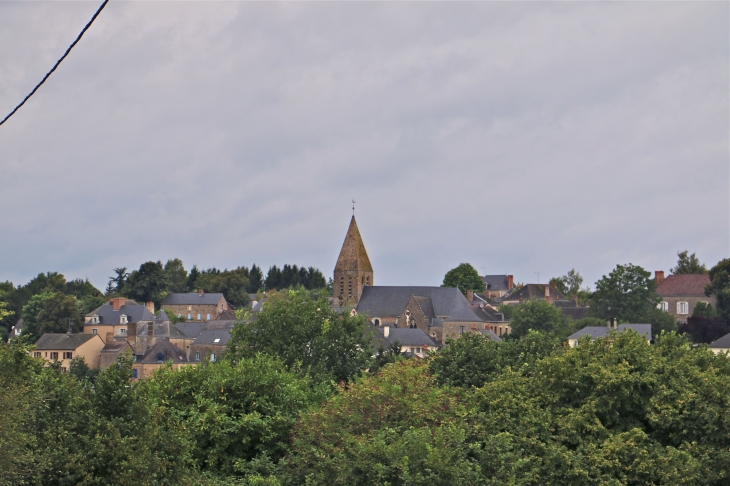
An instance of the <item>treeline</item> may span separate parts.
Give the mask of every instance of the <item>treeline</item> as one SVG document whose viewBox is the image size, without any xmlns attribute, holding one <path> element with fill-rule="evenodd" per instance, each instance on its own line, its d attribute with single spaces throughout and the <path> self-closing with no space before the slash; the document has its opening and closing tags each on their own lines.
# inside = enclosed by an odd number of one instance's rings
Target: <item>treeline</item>
<svg viewBox="0 0 730 486">
<path fill-rule="evenodd" d="M 154 301 L 157 305 L 168 294 L 200 291 L 222 293 L 234 307 L 244 307 L 250 303 L 249 295 L 266 290 L 277 290 L 300 287 L 309 290 L 327 288 L 327 282 L 322 272 L 312 266 L 308 268 L 285 264 L 281 269 L 275 265 L 270 267 L 265 278 L 260 267 L 255 264 L 250 268 L 243 266 L 230 270 L 221 270 L 214 267 L 200 270 L 194 265 L 188 273 L 180 259 L 170 259 L 163 265 L 160 261 L 143 263 L 138 270 L 128 272 L 126 267 L 114 268 L 115 276 L 110 277 L 105 295 L 115 295 L 124 296 L 142 302 Z"/>
<path fill-rule="evenodd" d="M 653 346 L 631 331 L 569 348 L 554 333 L 531 331 L 522 337 L 496 343 L 476 333 L 468 333 L 428 360 L 405 360 L 380 346 L 381 358 L 372 359 L 378 346 L 365 317 L 333 312 L 324 299 L 313 300 L 303 292 L 275 292 L 257 320 L 234 329 L 229 353 L 219 362 L 177 369 L 163 368 L 151 378 L 130 384 L 131 361 L 125 358 L 96 376 L 86 373 L 77 362 L 72 373 L 60 373 L 32 358 L 20 342 L 0 347 L 0 399 L 7 413 L 0 415 L 0 484 L 40 484 L 321 485 L 497 485 L 686 484 L 725 485 L 730 479 L 730 360 L 671 332 L 660 334 Z"/>
</svg>

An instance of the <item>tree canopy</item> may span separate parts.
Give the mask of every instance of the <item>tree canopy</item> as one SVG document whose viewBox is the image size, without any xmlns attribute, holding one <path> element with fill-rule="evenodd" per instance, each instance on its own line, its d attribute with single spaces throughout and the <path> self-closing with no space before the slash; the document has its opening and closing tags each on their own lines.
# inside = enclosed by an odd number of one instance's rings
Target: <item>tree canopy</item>
<svg viewBox="0 0 730 486">
<path fill-rule="evenodd" d="M 475 292 L 484 292 L 486 289 L 486 285 L 483 280 L 479 275 L 476 269 L 470 263 L 462 263 L 446 273 L 441 287 L 458 288 L 465 295 L 468 290 L 471 290 Z"/>
<path fill-rule="evenodd" d="M 637 323 L 642 322 L 649 312 L 654 309 L 661 299 L 655 292 L 656 286 L 654 281 L 651 277 L 651 273 L 636 265 L 628 264 L 626 265 L 617 265 L 613 271 L 596 282 L 596 289 L 593 295 L 590 308 L 591 315 L 606 320 L 617 319 L 621 322 L 628 322 Z"/>
<path fill-rule="evenodd" d="M 715 295 L 717 301 L 716 308 L 719 314 L 724 318 L 726 322 L 730 322 L 730 259 L 727 258 L 722 260 L 709 271 L 710 284 L 706 287 L 705 292 L 707 296 Z"/>
<path fill-rule="evenodd" d="M 682 274 L 704 274 L 708 273 L 706 266 L 699 261 L 695 253 L 688 255 L 688 251 L 686 250 L 677 253 L 678 257 L 677 265 L 671 269 L 672 273 L 677 275 Z"/>
</svg>

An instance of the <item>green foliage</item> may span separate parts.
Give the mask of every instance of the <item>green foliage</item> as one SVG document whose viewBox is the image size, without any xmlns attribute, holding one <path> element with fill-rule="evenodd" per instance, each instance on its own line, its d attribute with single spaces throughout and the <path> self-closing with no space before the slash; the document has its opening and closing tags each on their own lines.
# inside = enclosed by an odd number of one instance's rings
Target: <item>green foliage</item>
<svg viewBox="0 0 730 486">
<path fill-rule="evenodd" d="M 712 306 L 709 302 L 698 302 L 695 306 L 693 310 L 692 317 L 700 317 L 709 318 L 718 317 L 718 313 Z"/>
<path fill-rule="evenodd" d="M 638 266 L 629 264 L 625 265 L 619 265 L 607 276 L 603 276 L 596 284 L 596 288 L 591 303 L 591 315 L 605 320 L 611 320 L 616 318 L 621 322 L 638 323 L 643 322 L 656 306 L 661 299 L 655 292 L 656 286 L 649 272 Z"/>
<path fill-rule="evenodd" d="M 512 330 L 510 336 L 515 337 L 525 336 L 530 330 L 550 332 L 554 332 L 559 330 L 566 325 L 566 321 L 561 310 L 548 302 L 543 300 L 528 300 L 516 306 L 510 321 L 510 325 Z"/>
<path fill-rule="evenodd" d="M 254 264 L 253 264 L 249 273 L 249 283 L 248 292 L 254 294 L 263 289 L 263 274 L 261 268 Z"/>
<path fill-rule="evenodd" d="M 503 314 L 506 321 L 510 321 L 516 309 L 516 305 L 508 304 L 501 304 L 498 308 L 498 312 Z"/>
<path fill-rule="evenodd" d="M 441 287 L 458 288 L 465 295 L 468 290 L 471 290 L 475 292 L 484 292 L 486 289 L 486 285 L 483 280 L 479 275 L 476 269 L 470 263 L 461 263 L 460 265 L 450 270 L 446 273 Z"/>
<path fill-rule="evenodd" d="M 560 277 L 555 277 L 549 280 L 549 284 L 554 284 L 563 295 L 570 297 L 578 295 L 581 290 L 581 286 L 584 280 L 582 276 L 575 269 L 571 269 L 567 274 Z"/>
<path fill-rule="evenodd" d="M 326 298 L 314 300 L 298 292 L 290 291 L 288 298 L 269 299 L 257 318 L 250 323 L 242 322 L 237 324 L 231 332 L 232 338 L 229 344 L 229 356 L 235 360 L 263 353 L 279 357 L 290 369 L 310 373 L 315 381 L 350 380 L 367 368 L 373 353 L 366 330 L 369 322 L 361 316 L 350 316 L 347 312 L 339 313 L 331 309 Z"/>
<path fill-rule="evenodd" d="M 140 303 L 153 302 L 159 306 L 160 303 L 167 291 L 168 282 L 161 261 L 155 262 L 149 261 L 141 265 L 139 269 L 132 272 L 129 276 L 123 290 L 123 295 Z"/>
<path fill-rule="evenodd" d="M 710 280 L 710 284 L 706 287 L 705 292 L 707 296 L 715 295 L 717 300 L 716 307 L 719 314 L 728 322 L 730 322 L 730 259 L 727 258 L 722 260 L 710 270 L 709 274 Z"/>
<path fill-rule="evenodd" d="M 189 291 L 187 285 L 188 277 L 188 273 L 184 267 L 183 263 L 180 259 L 176 258 L 174 259 L 169 259 L 164 266 L 164 272 L 167 283 L 167 291 L 173 293 L 184 293 Z"/>
<path fill-rule="evenodd" d="M 119 296 L 124 295 L 125 288 L 130 275 L 127 271 L 127 267 L 120 267 L 112 269 L 116 276 L 112 277 L 109 277 L 109 281 L 107 289 L 107 295 L 117 295 Z"/>
<path fill-rule="evenodd" d="M 306 268 L 286 264 L 280 269 L 275 265 L 270 267 L 264 282 L 267 290 L 279 289 L 278 290 L 296 287 L 300 285 L 308 290 L 317 289 L 321 289 L 326 287 L 326 281 L 323 275 L 319 270 L 312 267 Z"/>
<path fill-rule="evenodd" d="M 648 309 L 638 322 L 652 324 L 652 330 L 654 334 L 658 334 L 663 331 L 668 332 L 676 332 L 678 328 L 678 324 L 676 318 L 667 312 L 660 310 L 655 307 Z"/>
<path fill-rule="evenodd" d="M 33 296 L 23 310 L 24 328 L 23 333 L 35 340 L 45 333 L 60 333 L 67 332 L 69 328 L 68 319 L 73 320 L 73 331 L 77 332 L 83 327 L 83 321 L 79 312 L 78 302 L 74 296 L 66 295 L 60 292 L 44 292 L 44 293 Z"/>
<path fill-rule="evenodd" d="M 694 343 L 710 343 L 729 333 L 730 333 L 730 327 L 722 318 L 716 317 L 693 316 L 688 318 L 686 323 L 679 326 L 680 333 L 689 335 Z"/>
<path fill-rule="evenodd" d="M 76 356 L 71 360 L 69 368 L 69 374 L 80 381 L 86 381 L 93 384 L 99 373 L 99 369 L 90 369 L 86 363 L 83 356 Z"/>
<path fill-rule="evenodd" d="M 223 475 L 254 476 L 262 473 L 272 473 L 276 464 L 289 450 L 288 435 L 300 412 L 324 398 L 312 391 L 309 379 L 288 372 L 280 361 L 267 355 L 257 355 L 249 359 L 242 359 L 234 363 L 224 360 L 205 366 L 193 366 L 180 369 L 163 369 L 140 384 L 146 396 L 176 420 L 176 427 L 185 430 L 192 445 L 192 460 L 195 468 Z"/>
<path fill-rule="evenodd" d="M 436 377 L 439 384 L 466 388 L 479 387 L 492 380 L 500 373 L 509 369 L 521 370 L 524 374 L 529 375 L 531 369 L 537 361 L 552 354 L 561 352 L 563 348 L 560 339 L 549 333 L 530 331 L 526 336 L 520 339 L 495 342 L 479 333 L 466 333 L 457 340 L 449 340 L 447 346 L 430 360 L 430 370 Z"/>
<path fill-rule="evenodd" d="M 211 292 L 222 293 L 228 302 L 235 307 L 242 307 L 250 305 L 250 298 L 248 294 L 249 281 L 248 278 L 249 272 L 246 267 L 240 267 L 236 269 L 220 271 L 214 268 L 203 272 L 199 275 L 195 282 L 196 289 L 201 289 L 207 292 Z"/>
<path fill-rule="evenodd" d="M 708 272 L 706 266 L 699 261 L 695 253 L 688 255 L 688 251 L 687 250 L 677 253 L 678 257 L 677 266 L 670 270 L 674 275 L 683 274 L 707 274 Z"/>
<path fill-rule="evenodd" d="M 294 484 L 368 485 L 379 484 L 423 485 L 480 484 L 482 480 L 471 456 L 472 451 L 465 441 L 467 431 L 462 422 L 467 410 L 459 399 L 447 389 L 437 386 L 425 363 L 419 360 L 406 360 L 386 366 L 380 374 L 363 378 L 333 397 L 323 406 L 303 416 L 293 432 L 293 451 L 289 462 Z"/>
<path fill-rule="evenodd" d="M 7 309 L 7 303 L 5 302 L 0 302 L 0 320 L 10 316 L 14 314 L 14 312 Z"/>
</svg>

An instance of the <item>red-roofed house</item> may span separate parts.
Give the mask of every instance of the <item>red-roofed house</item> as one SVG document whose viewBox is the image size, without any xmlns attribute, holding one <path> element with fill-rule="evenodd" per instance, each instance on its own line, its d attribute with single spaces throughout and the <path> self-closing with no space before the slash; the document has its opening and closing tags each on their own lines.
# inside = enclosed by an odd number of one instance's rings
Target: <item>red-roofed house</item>
<svg viewBox="0 0 730 486">
<path fill-rule="evenodd" d="M 682 323 L 686 322 L 687 318 L 691 316 L 695 306 L 699 302 L 709 302 L 714 308 L 716 305 L 716 297 L 707 297 L 704 292 L 705 286 L 711 282 L 707 274 L 690 274 L 670 275 L 665 278 L 663 271 L 655 271 L 656 293 L 662 297 L 662 301 L 658 304 L 658 307 L 674 316 Z"/>
</svg>

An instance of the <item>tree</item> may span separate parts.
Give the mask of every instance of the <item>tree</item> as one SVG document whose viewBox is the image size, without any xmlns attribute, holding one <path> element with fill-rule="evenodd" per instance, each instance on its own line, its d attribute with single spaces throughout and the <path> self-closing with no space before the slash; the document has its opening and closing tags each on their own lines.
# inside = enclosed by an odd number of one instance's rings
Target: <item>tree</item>
<svg viewBox="0 0 730 486">
<path fill-rule="evenodd" d="M 699 261 L 695 253 L 688 256 L 688 251 L 677 252 L 678 258 L 677 266 L 670 270 L 674 275 L 685 274 L 707 274 L 708 272 L 706 266 Z"/>
<path fill-rule="evenodd" d="M 218 292 L 222 293 L 228 302 L 235 307 L 242 307 L 250 305 L 250 299 L 248 292 L 249 281 L 247 277 L 249 270 L 245 267 L 240 267 L 234 270 L 219 272 L 215 274 L 204 273 L 198 278 L 199 288 L 209 292 Z"/>
<path fill-rule="evenodd" d="M 200 276 L 200 272 L 195 264 L 193 265 L 188 276 L 186 287 L 190 292 L 198 290 L 197 284 L 197 280 Z"/>
<path fill-rule="evenodd" d="M 260 267 L 259 267 L 254 263 L 251 268 L 249 274 L 249 281 L 248 292 L 254 294 L 263 288 L 263 274 Z"/>
<path fill-rule="evenodd" d="M 144 303 L 151 301 L 158 305 L 164 297 L 168 284 L 166 276 L 162 265 L 160 261 L 156 262 L 149 261 L 141 265 L 139 269 L 132 272 L 129 277 L 124 287 L 124 295 L 139 302 Z"/>
<path fill-rule="evenodd" d="M 63 333 L 69 330 L 69 319 L 73 321 L 71 330 L 76 333 L 83 328 L 83 320 L 79 312 L 77 298 L 58 292 L 54 293 L 46 292 L 32 298 L 28 305 L 24 309 L 24 333 L 36 339 L 45 333 Z M 29 317 L 27 322 L 25 316 Z"/>
<path fill-rule="evenodd" d="M 560 277 L 555 277 L 549 280 L 549 284 L 555 284 L 559 291 L 563 294 L 570 297 L 578 295 L 584 280 L 582 276 L 575 269 L 571 269 L 567 274 Z"/>
<path fill-rule="evenodd" d="M 183 293 L 188 291 L 187 285 L 188 273 L 185 269 L 183 263 L 180 259 L 177 258 L 173 259 L 169 259 L 164 266 L 164 272 L 168 285 L 167 291 L 174 293 Z"/>
<path fill-rule="evenodd" d="M 716 311 L 709 302 L 703 302 L 701 301 L 696 304 L 693 310 L 692 317 L 700 317 L 711 318 L 718 317 L 718 313 Z"/>
<path fill-rule="evenodd" d="M 282 285 L 282 273 L 280 269 L 276 265 L 272 265 L 269 269 L 264 283 L 267 290 L 282 289 L 287 287 Z"/>
<path fill-rule="evenodd" d="M 530 330 L 549 332 L 554 332 L 561 328 L 565 323 L 565 319 L 561 310 L 548 302 L 543 300 L 529 300 L 516 306 L 510 321 L 511 331 L 510 337 L 519 337 L 527 335 Z"/>
<path fill-rule="evenodd" d="M 483 280 L 479 275 L 476 269 L 470 263 L 463 263 L 458 266 L 450 270 L 446 273 L 441 287 L 458 288 L 465 296 L 468 290 L 471 290 L 475 292 L 484 292 L 486 289 L 486 285 Z"/>
<path fill-rule="evenodd" d="M 289 291 L 288 298 L 271 298 L 255 320 L 251 323 L 239 322 L 231 332 L 232 338 L 229 344 L 229 355 L 234 361 L 260 353 L 265 353 L 278 357 L 291 369 L 310 373 L 316 382 L 351 380 L 367 368 L 373 354 L 369 335 L 365 334 L 370 323 L 362 316 L 350 316 L 348 312 L 338 313 L 331 308 L 326 298 L 314 300 L 296 291 Z"/>
<path fill-rule="evenodd" d="M 709 273 L 710 283 L 705 290 L 705 295 L 710 296 L 715 295 L 717 300 L 716 307 L 719 314 L 728 322 L 730 322 L 730 259 L 727 258 L 722 260 L 711 269 Z"/>
<path fill-rule="evenodd" d="M 14 314 L 13 312 L 8 310 L 7 307 L 7 303 L 5 302 L 0 302 L 0 320 L 5 318 Z"/>
<path fill-rule="evenodd" d="M 130 275 L 127 271 L 127 267 L 120 267 L 118 268 L 114 268 L 113 270 L 116 275 L 113 277 L 109 277 L 109 281 L 107 289 L 107 294 L 111 288 L 112 290 L 112 294 L 117 295 L 123 295 L 127 281 Z"/>
<path fill-rule="evenodd" d="M 728 325 L 722 318 L 697 316 L 693 316 L 688 318 L 686 323 L 679 326 L 679 333 L 689 335 L 694 343 L 710 343 L 729 333 L 730 329 Z"/>
<path fill-rule="evenodd" d="M 656 286 L 649 272 L 638 266 L 628 264 L 626 265 L 619 265 L 607 276 L 603 276 L 596 284 L 596 290 L 593 295 L 590 310 L 592 316 L 607 320 L 617 319 L 621 322 L 640 323 L 653 310 L 661 299 L 655 292 Z"/>
</svg>

